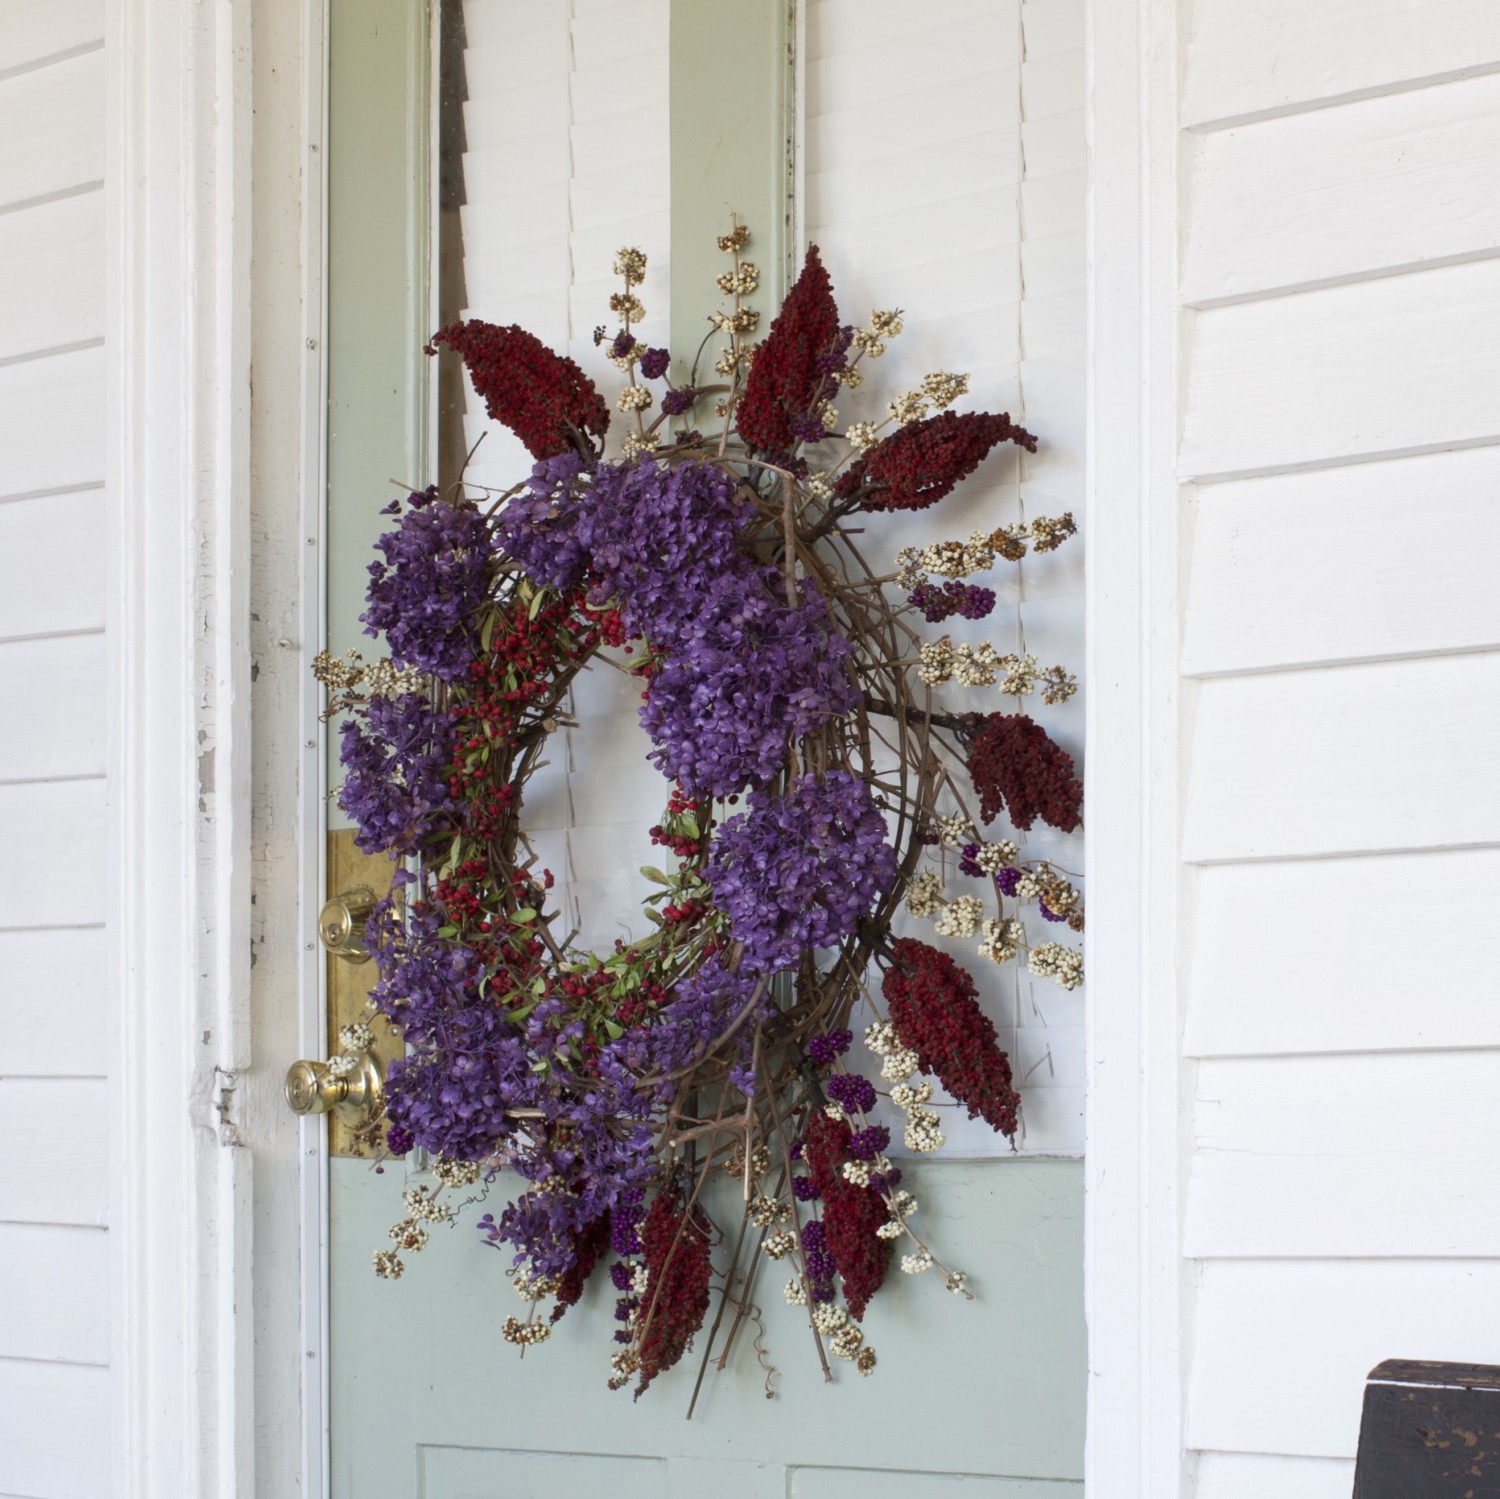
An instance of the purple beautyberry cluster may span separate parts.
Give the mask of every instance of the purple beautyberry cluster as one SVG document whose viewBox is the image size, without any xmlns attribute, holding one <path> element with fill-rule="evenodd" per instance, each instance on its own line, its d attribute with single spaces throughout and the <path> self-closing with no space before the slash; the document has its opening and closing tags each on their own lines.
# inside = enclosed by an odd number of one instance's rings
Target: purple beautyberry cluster
<svg viewBox="0 0 1500 1499">
<path fill-rule="evenodd" d="M 825 1085 L 826 1093 L 848 1113 L 868 1111 L 874 1107 L 876 1095 L 872 1082 L 860 1074 L 840 1073 L 829 1078 Z"/>
<path fill-rule="evenodd" d="M 956 614 L 971 620 L 977 620 L 988 616 L 996 605 L 995 591 L 979 586 L 953 581 L 938 586 L 924 581 L 911 592 L 908 601 L 910 605 L 921 610 L 928 623 L 940 622 Z"/>
<path fill-rule="evenodd" d="M 815 1064 L 822 1066 L 831 1065 L 836 1058 L 846 1052 L 852 1043 L 852 1032 L 848 1030 L 830 1032 L 824 1035 L 812 1037 L 807 1044 L 808 1055 Z"/>
<path fill-rule="evenodd" d="M 810 1300 L 817 1303 L 832 1302 L 835 1295 L 834 1282 L 837 1266 L 826 1246 L 826 1232 L 822 1222 L 815 1219 L 802 1226 L 801 1237 Z"/>
</svg>

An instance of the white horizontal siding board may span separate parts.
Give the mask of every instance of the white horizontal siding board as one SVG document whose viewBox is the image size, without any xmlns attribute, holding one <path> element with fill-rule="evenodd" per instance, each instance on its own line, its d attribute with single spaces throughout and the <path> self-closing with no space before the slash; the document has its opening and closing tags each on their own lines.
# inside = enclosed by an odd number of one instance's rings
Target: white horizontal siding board
<svg viewBox="0 0 1500 1499">
<path fill-rule="evenodd" d="M 60 1078 L 17 1078 L 0 1076 L 0 1135 L 8 1143 L 0 1174 L 0 1223 L 26 1222 L 98 1227 L 107 1223 L 109 1191 L 106 1082 L 96 1079 Z"/>
<path fill-rule="evenodd" d="M 1188 860 L 1215 861 L 1331 853 L 1431 848 L 1500 842 L 1500 781 L 1493 772 L 1500 749 L 1500 652 L 1207 680 L 1201 684 L 1190 744 L 1190 768 L 1184 831 L 1184 854 Z"/>
<path fill-rule="evenodd" d="M 0 32 L 0 72 L 7 72 L 89 45 L 102 43 L 105 27 L 104 0 L 7 0 Z"/>
<path fill-rule="evenodd" d="M 604 67 L 633 68 L 635 59 L 639 54 L 656 52 L 667 46 L 670 17 L 669 0 L 626 0 L 620 4 L 589 14 L 575 16 L 572 22 L 573 65 L 579 71 Z"/>
<path fill-rule="evenodd" d="M 104 273 L 104 204 L 102 191 L 42 204 L 0 216 L 0 284 L 7 288 L 0 300 L 0 359 L 100 338 L 103 331 Z"/>
<path fill-rule="evenodd" d="M 1032 56 L 1028 40 L 1021 75 L 1023 117 L 1029 121 L 1045 119 L 1063 112 L 1080 112 L 1085 104 L 1085 88 L 1082 50 Z"/>
<path fill-rule="evenodd" d="M 104 57 L 101 50 L 0 80 L 0 207 L 102 180 L 104 153 Z"/>
<path fill-rule="evenodd" d="M 870 0 L 869 14 L 893 5 L 924 21 L 920 28 L 864 46 L 843 47 L 807 61 L 808 96 L 817 109 L 827 100 L 877 99 L 887 108 L 902 111 L 908 94 L 925 88 L 927 79 L 941 78 L 948 89 L 965 79 L 995 74 L 1020 66 L 1022 47 L 1017 4 L 1002 4 L 961 20 L 934 24 L 935 11 L 915 12 L 906 0 Z"/>
<path fill-rule="evenodd" d="M 1082 110 L 1066 109 L 1039 119 L 1027 118 L 1021 126 L 1026 176 L 1037 177 L 1065 171 L 1078 171 L 1086 168 L 1086 146 Z M 1072 60 L 1074 70 L 1082 74 L 1082 57 Z"/>
<path fill-rule="evenodd" d="M 1477 849 L 1387 856 L 1215 865 L 1198 871 L 1186 1007 L 1184 1054 L 1201 1057 L 1462 1048 L 1500 1045 L 1500 921 L 1500 849 Z M 1457 940 L 1394 940 L 1393 933 L 1418 909 L 1441 909 L 1443 931 L 1463 935 Z"/>
<path fill-rule="evenodd" d="M 815 205 L 815 222 L 820 226 L 832 223 L 853 223 L 882 214 L 918 210 L 933 202 L 963 197 L 981 188 L 990 190 L 1020 181 L 1019 133 L 1015 123 L 996 122 L 995 127 L 945 144 L 940 156 L 929 146 L 848 164 L 834 163 L 830 169 L 810 174 L 806 187 L 809 205 Z"/>
<path fill-rule="evenodd" d="M 1402 1257 L 1469 1257 L 1493 1254 L 1500 1239 L 1500 1203 L 1493 1190 L 1495 1162 L 1500 1155 L 1500 1050 L 1393 1055 L 1207 1060 L 1199 1062 L 1192 1116 L 1194 1143 L 1185 1228 L 1185 1253 L 1201 1258 Z"/>
<path fill-rule="evenodd" d="M 996 71 L 991 89 L 961 89 L 941 82 L 916 88 L 895 99 L 875 99 L 861 92 L 839 100 L 822 94 L 809 94 L 805 129 L 807 170 L 811 174 L 832 170 L 836 164 L 851 165 L 926 147 L 938 152 L 950 142 L 993 129 L 997 115 L 1019 122 L 1019 64 Z M 809 224 L 817 222 L 809 202 Z"/>
<path fill-rule="evenodd" d="M 1022 11 L 1025 52 L 1028 60 L 1044 58 L 1061 53 L 1079 53 L 1078 72 L 1082 75 L 1081 53 L 1085 43 L 1085 8 L 1083 0 L 1024 0 Z"/>
<path fill-rule="evenodd" d="M 104 350 L 96 348 L 0 367 L 0 498 L 47 489 L 73 487 L 102 480 L 104 473 Z"/>
<path fill-rule="evenodd" d="M 1205 1452 L 1199 1457 L 1192 1499 L 1349 1499 L 1353 1483 L 1354 1463 L 1349 1460 L 1316 1459 L 1215 1452 Z"/>
<path fill-rule="evenodd" d="M 111 1492 L 110 1377 L 106 1369 L 72 1365 L 39 1365 L 30 1361 L 0 1360 L 0 1493 L 34 1499 L 102 1499 Z"/>
<path fill-rule="evenodd" d="M 1184 623 L 1183 670 L 1194 675 L 1500 646 L 1500 590 L 1494 584 L 1500 562 L 1500 447 L 1488 447 L 1202 486 L 1191 496 L 1193 535 Z"/>
<path fill-rule="evenodd" d="M 0 1075 L 103 1076 L 106 1065 L 106 939 L 104 930 L 0 931 L 0 1036 L 5 1037 L 0 1053 Z"/>
<path fill-rule="evenodd" d="M 1313 1457 L 1352 1458 L 1356 1453 L 1365 1375 L 1384 1358 L 1401 1357 L 1468 1362 L 1494 1361 L 1494 1318 L 1486 1312 L 1500 1304 L 1500 1259 L 1469 1260 L 1218 1262 L 1204 1265 L 1199 1286 L 1189 1384 L 1187 1438 L 1188 1446 Z"/>
<path fill-rule="evenodd" d="M 1491 75 L 1188 138 L 1192 204 L 1183 259 L 1182 292 L 1188 302 L 1201 302 L 1494 251 L 1500 244 L 1500 195 L 1492 190 L 1500 175 L 1500 75 Z"/>
<path fill-rule="evenodd" d="M 1500 66 L 1500 8 L 1470 0 L 1297 0 L 1193 0 L 1180 119 L 1188 125 L 1262 114 L 1399 87 L 1412 81 Z"/>
<path fill-rule="evenodd" d="M 1226 476 L 1500 439 L 1500 260 L 1489 260 L 1201 311 L 1193 315 L 1180 472 L 1184 478 Z"/>
<path fill-rule="evenodd" d="M 102 1230 L 51 1225 L 0 1223 L 0 1357 L 101 1365 L 109 1363 L 108 1236 Z"/>
<path fill-rule="evenodd" d="M 28 634 L 100 628 L 104 625 L 105 583 L 104 547 L 106 498 L 102 490 L 90 490 L 0 505 L 0 640 Z"/>
<path fill-rule="evenodd" d="M 102 856 L 105 819 L 105 788 L 102 779 L 41 785 L 0 786 L 0 847 L 6 854 L 0 861 L 0 930 L 24 927 L 95 925 L 105 920 L 105 861 Z"/>
<path fill-rule="evenodd" d="M 930 24 L 930 14 L 899 0 L 810 0 L 806 7 L 806 49 L 809 60 L 819 60 L 832 55 L 856 55 L 863 47 L 886 43 L 924 31 Z M 947 23 L 970 22 L 994 16 L 998 10 L 1014 10 L 1017 0 L 945 0 L 941 14 Z"/>
<path fill-rule="evenodd" d="M 106 652 L 103 634 L 0 643 L 0 700 L 7 704 L 4 733 L 0 735 L 0 782 L 101 775 L 105 767 L 105 724 Z"/>
</svg>

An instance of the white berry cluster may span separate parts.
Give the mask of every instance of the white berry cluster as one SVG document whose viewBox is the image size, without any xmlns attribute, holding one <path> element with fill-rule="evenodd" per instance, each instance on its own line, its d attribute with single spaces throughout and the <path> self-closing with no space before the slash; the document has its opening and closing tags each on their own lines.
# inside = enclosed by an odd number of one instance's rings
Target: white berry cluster
<svg viewBox="0 0 1500 1499">
<path fill-rule="evenodd" d="M 1065 989 L 1071 990 L 1081 986 L 1084 977 L 1082 953 L 1056 942 L 1049 941 L 1031 949 L 1028 955 L 1028 969 L 1034 976 L 1052 979 Z"/>
</svg>

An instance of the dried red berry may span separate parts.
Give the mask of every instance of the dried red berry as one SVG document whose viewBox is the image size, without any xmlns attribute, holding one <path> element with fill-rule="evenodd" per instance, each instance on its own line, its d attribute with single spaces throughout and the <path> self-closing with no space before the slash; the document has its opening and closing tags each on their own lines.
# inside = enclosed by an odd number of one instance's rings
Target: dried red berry
<svg viewBox="0 0 1500 1499">
<path fill-rule="evenodd" d="M 754 357 L 736 415 L 737 431 L 749 448 L 767 454 L 787 457 L 801 439 L 796 428 L 817 414 L 812 411 L 822 392 L 826 374 L 818 359 L 834 346 L 840 332 L 830 277 L 821 262 L 816 245 L 808 250 L 802 271 Z"/>
<path fill-rule="evenodd" d="M 895 942 L 895 965 L 883 979 L 882 992 L 887 1001 L 889 1018 L 902 1044 L 917 1055 L 921 1069 L 937 1077 L 952 1096 L 967 1107 L 969 1117 L 983 1117 L 999 1134 L 1013 1135 L 1017 1127 L 1018 1099 L 1007 1054 L 999 1047 L 996 1029 L 981 1009 L 972 976 L 945 953 L 911 938 Z"/>
<path fill-rule="evenodd" d="M 540 340 L 517 325 L 501 326 L 473 320 L 454 324 L 433 335 L 433 345 L 446 344 L 463 359 L 476 392 L 484 399 L 488 416 L 512 430 L 537 460 L 563 453 L 570 445 L 569 427 L 601 439 L 609 427 L 609 409 L 590 379 L 573 361 L 548 349 Z"/>
<path fill-rule="evenodd" d="M 1008 440 L 1034 453 L 1038 440 L 1024 429 L 1013 424 L 1007 414 L 944 412 L 937 416 L 908 424 L 861 456 L 843 475 L 835 491 L 841 499 L 858 501 L 858 509 L 888 511 L 926 509 L 949 493 L 962 479 L 970 475 L 995 445 Z"/>
<path fill-rule="evenodd" d="M 988 714 L 970 740 L 967 765 L 975 791 L 981 798 L 981 814 L 986 822 L 992 821 L 1003 806 L 1016 829 L 1029 830 L 1036 817 L 1066 833 L 1080 826 L 1083 789 L 1070 755 L 1052 740 L 1046 731 L 1025 715 Z"/>
</svg>

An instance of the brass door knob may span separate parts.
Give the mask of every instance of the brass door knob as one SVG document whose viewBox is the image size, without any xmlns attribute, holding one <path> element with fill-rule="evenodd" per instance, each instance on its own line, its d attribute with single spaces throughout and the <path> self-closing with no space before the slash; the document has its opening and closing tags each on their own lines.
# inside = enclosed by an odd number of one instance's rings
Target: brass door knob
<svg viewBox="0 0 1500 1499">
<path fill-rule="evenodd" d="M 365 963 L 371 955 L 364 942 L 364 929 L 376 903 L 375 894 L 367 887 L 356 887 L 337 896 L 326 903 L 319 914 L 318 927 L 321 942 L 329 952 L 350 963 Z"/>
<path fill-rule="evenodd" d="M 358 1125 L 375 1116 L 383 1102 L 383 1078 L 380 1064 L 369 1051 L 351 1057 L 346 1054 L 332 1062 L 300 1060 L 293 1063 L 287 1072 L 284 1084 L 285 1097 L 293 1112 L 299 1115 L 334 1113 L 345 1122 Z M 354 1063 L 347 1071 L 339 1071 L 339 1064 L 346 1061 Z"/>
</svg>

